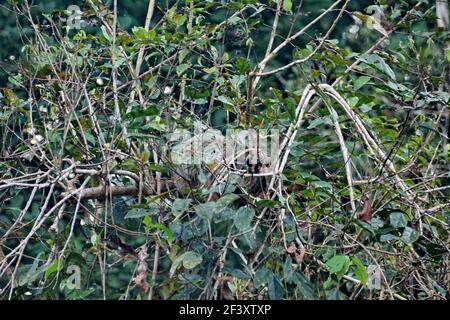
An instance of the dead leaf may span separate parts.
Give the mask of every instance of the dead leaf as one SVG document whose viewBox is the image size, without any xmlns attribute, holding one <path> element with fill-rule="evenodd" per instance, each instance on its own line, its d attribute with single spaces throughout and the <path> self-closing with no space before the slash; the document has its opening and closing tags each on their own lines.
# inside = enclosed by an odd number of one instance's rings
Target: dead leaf
<svg viewBox="0 0 450 320">
<path fill-rule="evenodd" d="M 373 213 L 370 196 L 367 196 L 364 201 L 364 205 L 362 211 L 358 214 L 358 218 L 363 221 L 364 221 L 369 224 L 371 224 L 372 218 L 372 213 Z"/>
<path fill-rule="evenodd" d="M 138 259 L 139 259 L 136 276 L 134 280 L 136 284 L 136 286 L 140 288 L 143 292 L 147 293 L 149 289 L 149 285 L 147 281 L 147 276 L 148 266 L 146 260 L 148 256 L 147 250 L 147 246 L 145 245 L 139 248 Z"/>
<path fill-rule="evenodd" d="M 295 259 L 297 264 L 300 265 L 302 264 L 304 257 L 306 251 L 304 247 L 302 246 L 299 251 L 299 254 L 297 251 L 295 254 Z"/>
<path fill-rule="evenodd" d="M 297 248 L 294 242 L 293 241 L 287 249 L 286 248 L 287 253 L 291 254 L 295 254 L 297 250 Z"/>
</svg>

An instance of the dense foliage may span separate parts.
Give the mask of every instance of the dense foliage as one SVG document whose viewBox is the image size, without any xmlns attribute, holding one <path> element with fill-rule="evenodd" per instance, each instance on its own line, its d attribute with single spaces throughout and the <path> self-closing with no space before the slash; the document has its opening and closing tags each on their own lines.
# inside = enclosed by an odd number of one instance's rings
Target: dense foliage
<svg viewBox="0 0 450 320">
<path fill-rule="evenodd" d="M 78 1 L 79 12 L 69 8 L 71 1 L 46 1 L 8 0 L 1 10 L 8 28 L 1 32 L 2 86 L 0 93 L 0 297 L 18 299 L 446 299 L 450 297 L 450 187 L 449 154 L 450 150 L 449 33 L 445 20 L 439 20 L 434 1 L 373 1 L 329 0 L 141 1 Z M 280 132 L 280 148 L 267 166 L 260 150 L 245 149 L 243 163 L 233 163 L 216 156 L 213 161 L 205 161 L 204 146 L 230 129 Z M 180 145 L 173 135 L 183 129 L 195 135 Z M 204 159 L 187 164 L 174 156 Z M 7 47 L 8 37 L 22 39 Z"/>
</svg>

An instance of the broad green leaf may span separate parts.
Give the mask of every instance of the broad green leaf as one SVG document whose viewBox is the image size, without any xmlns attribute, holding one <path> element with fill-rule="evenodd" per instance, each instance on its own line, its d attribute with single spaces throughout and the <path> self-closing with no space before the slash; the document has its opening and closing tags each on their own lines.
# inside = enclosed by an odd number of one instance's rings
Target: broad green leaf
<svg viewBox="0 0 450 320">
<path fill-rule="evenodd" d="M 251 67 L 250 64 L 246 58 L 240 57 L 236 60 L 235 65 L 236 69 L 238 70 L 239 74 L 244 74 L 248 71 L 249 71 Z"/>
<path fill-rule="evenodd" d="M 393 80 L 396 80 L 395 74 L 391 67 L 387 64 L 383 58 L 376 54 L 371 54 L 369 55 L 363 55 L 360 57 L 361 61 L 373 66 L 387 75 Z"/>
<path fill-rule="evenodd" d="M 54 259 L 50 265 L 46 268 L 45 273 L 45 279 L 48 279 L 54 272 L 62 270 L 64 266 L 64 261 L 61 259 Z"/>
<path fill-rule="evenodd" d="M 390 223 L 392 226 L 393 227 L 397 229 L 399 228 L 403 228 L 407 226 L 407 222 L 405 218 L 404 219 L 404 214 L 401 212 L 392 212 L 390 215 L 389 220 L 390 218 Z"/>
<path fill-rule="evenodd" d="M 216 206 L 217 205 L 213 202 L 206 202 L 208 203 L 201 204 L 196 206 L 195 209 L 196 214 L 201 218 L 207 220 L 211 220 L 213 216 L 214 210 Z"/>
<path fill-rule="evenodd" d="M 265 267 L 262 267 L 257 270 L 256 271 L 253 277 L 255 287 L 258 288 L 262 287 L 265 284 L 271 279 L 273 274 L 270 270 Z"/>
<path fill-rule="evenodd" d="M 239 195 L 233 194 L 226 194 L 220 198 L 215 202 L 215 206 L 214 211 L 217 212 L 218 212 L 230 206 L 232 203 L 240 198 Z"/>
<path fill-rule="evenodd" d="M 190 68 L 191 64 L 189 63 L 184 63 L 186 64 L 181 64 L 176 67 L 176 72 L 178 76 L 181 76 L 184 72 Z"/>
<path fill-rule="evenodd" d="M 125 217 L 125 219 L 130 219 L 139 218 L 150 215 L 154 214 L 157 212 L 157 208 L 153 206 L 149 208 L 133 208 L 129 210 L 128 211 Z"/>
<path fill-rule="evenodd" d="M 190 204 L 192 200 L 190 199 L 175 199 L 172 205 L 172 212 L 175 216 L 179 216 L 183 214 L 189 207 Z"/>
<path fill-rule="evenodd" d="M 396 240 L 400 239 L 399 237 L 392 234 L 385 234 L 380 236 L 380 241 L 385 242 L 391 241 L 392 240 Z"/>
<path fill-rule="evenodd" d="M 145 216 L 145 217 L 143 220 L 143 224 L 149 229 L 156 229 L 161 231 L 165 233 L 166 237 L 166 239 L 169 243 L 172 241 L 173 237 L 173 232 L 166 226 L 160 223 L 155 223 L 149 216 Z"/>
<path fill-rule="evenodd" d="M 344 255 L 337 255 L 327 261 L 325 265 L 331 273 L 341 276 L 345 274 L 348 270 L 350 265 L 350 259 L 348 256 Z"/>
<path fill-rule="evenodd" d="M 357 91 L 370 81 L 371 78 L 367 76 L 362 76 L 355 80 L 353 88 L 356 92 Z"/>
<path fill-rule="evenodd" d="M 353 256 L 352 259 L 353 264 L 356 266 L 355 270 L 355 274 L 364 286 L 366 284 L 368 276 L 368 273 L 366 268 L 360 260 L 355 256 Z"/>
<path fill-rule="evenodd" d="M 234 219 L 234 224 L 239 231 L 244 231 L 250 228 L 251 223 L 253 218 L 255 214 L 254 208 L 242 207 L 240 208 L 239 208 Z"/>
<path fill-rule="evenodd" d="M 290 13 L 292 11 L 292 7 L 293 5 L 292 0 L 284 0 L 283 3 L 283 10 Z M 283 0 L 278 0 L 281 1 Z"/>
<path fill-rule="evenodd" d="M 405 227 L 404 231 L 401 238 L 406 244 L 411 244 L 418 240 L 420 235 L 419 234 L 415 229 L 409 227 Z"/>
<path fill-rule="evenodd" d="M 199 265 L 202 261 L 203 259 L 201 255 L 197 253 L 192 251 L 189 251 L 183 254 L 183 266 L 187 269 L 192 269 Z"/>
<path fill-rule="evenodd" d="M 323 118 L 318 118 L 311 121 L 311 122 L 307 128 L 308 129 L 313 129 L 321 125 L 325 122 L 325 119 Z"/>
<path fill-rule="evenodd" d="M 277 276 L 273 275 L 269 281 L 268 284 L 268 291 L 269 299 L 274 300 L 281 300 L 283 297 L 284 293 L 284 289 L 283 285 Z"/>
<path fill-rule="evenodd" d="M 357 97 L 352 97 L 348 99 L 348 103 L 351 107 L 355 107 L 358 103 L 359 102 L 359 98 Z"/>
<path fill-rule="evenodd" d="M 170 266 L 169 276 L 172 277 L 180 266 L 182 265 L 187 269 L 192 269 L 199 265 L 201 262 L 202 264 L 203 259 L 201 255 L 193 251 L 188 251 L 184 253 L 175 258 L 173 262 L 171 268 Z"/>
</svg>

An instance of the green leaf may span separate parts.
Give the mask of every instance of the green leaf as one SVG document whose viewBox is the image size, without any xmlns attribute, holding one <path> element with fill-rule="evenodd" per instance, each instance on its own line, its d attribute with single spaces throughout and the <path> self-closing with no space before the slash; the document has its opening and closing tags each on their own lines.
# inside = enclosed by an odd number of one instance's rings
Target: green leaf
<svg viewBox="0 0 450 320">
<path fill-rule="evenodd" d="M 172 23 L 178 27 L 179 27 L 185 23 L 186 21 L 186 16 L 182 14 L 177 14 L 169 21 Z"/>
<path fill-rule="evenodd" d="M 399 237 L 392 234 L 385 234 L 380 236 L 380 241 L 385 242 L 387 242 L 393 240 L 398 240 L 399 238 Z"/>
<path fill-rule="evenodd" d="M 101 26 L 101 30 L 104 37 L 108 42 L 111 42 L 112 40 L 111 36 L 109 35 L 108 31 L 107 31 L 105 26 Z"/>
<path fill-rule="evenodd" d="M 395 74 L 391 67 L 387 64 L 383 58 L 376 54 L 372 54 L 368 55 L 365 54 L 360 57 L 361 61 L 373 66 L 387 75 L 393 80 L 396 80 Z"/>
<path fill-rule="evenodd" d="M 217 97 L 217 101 L 218 100 L 225 104 L 230 105 L 234 105 L 234 104 L 233 100 L 229 97 L 221 95 Z"/>
<path fill-rule="evenodd" d="M 357 97 L 352 97 L 348 99 L 348 103 L 351 107 L 355 107 L 358 103 L 359 102 L 359 98 Z"/>
<path fill-rule="evenodd" d="M 184 63 L 186 64 L 181 64 L 176 67 L 176 72 L 178 76 L 180 76 L 192 65 L 189 63 Z"/>
<path fill-rule="evenodd" d="M 143 224 L 149 229 L 156 229 L 161 231 L 165 233 L 166 240 L 170 243 L 172 241 L 173 237 L 173 233 L 169 228 L 164 225 L 160 223 L 156 223 L 148 216 L 146 216 L 143 220 Z"/>
<path fill-rule="evenodd" d="M 406 244 L 411 244 L 418 240 L 420 235 L 419 234 L 415 229 L 408 227 L 407 226 L 404 230 L 404 231 L 401 238 Z"/>
<path fill-rule="evenodd" d="M 184 254 L 181 255 L 175 258 L 169 271 L 169 277 L 172 277 L 175 273 L 179 266 L 182 264 L 183 260 Z"/>
<path fill-rule="evenodd" d="M 323 118 L 318 118 L 311 121 L 311 122 L 307 128 L 308 129 L 313 129 L 321 125 L 325 122 L 325 119 Z"/>
<path fill-rule="evenodd" d="M 236 60 L 235 65 L 235 66 L 239 74 L 244 74 L 248 71 L 249 71 L 251 67 L 247 59 L 242 57 L 240 57 Z"/>
<path fill-rule="evenodd" d="M 265 284 L 270 280 L 271 280 L 273 274 L 270 270 L 265 267 L 262 267 L 257 270 L 256 271 L 253 277 L 255 287 L 258 288 L 262 287 Z"/>
<path fill-rule="evenodd" d="M 340 277 L 341 276 L 345 274 L 348 270 L 350 265 L 350 259 L 348 256 L 344 255 L 337 255 L 327 261 L 325 265 L 331 273 L 335 274 Z"/>
<path fill-rule="evenodd" d="M 312 300 L 316 300 L 317 298 L 313 284 L 311 282 L 304 274 L 301 270 L 297 270 L 294 274 L 294 280 L 297 286 L 298 290 L 303 297 L 305 299 Z"/>
<path fill-rule="evenodd" d="M 157 212 L 157 208 L 154 206 L 149 207 L 151 208 L 133 208 L 129 210 L 128 211 L 125 217 L 125 219 L 141 218 L 142 217 L 154 214 Z"/>
<path fill-rule="evenodd" d="M 190 50 L 188 49 L 183 49 L 179 52 L 178 57 L 179 64 L 180 63 L 182 63 L 190 52 Z"/>
<path fill-rule="evenodd" d="M 173 262 L 169 272 L 169 276 L 172 277 L 178 268 L 179 268 L 182 264 L 184 268 L 188 269 L 192 269 L 199 265 L 203 260 L 202 256 L 199 254 L 193 251 L 187 251 L 176 258 Z"/>
<path fill-rule="evenodd" d="M 209 68 L 205 68 L 201 69 L 206 73 L 209 74 L 218 73 L 218 71 L 217 67 L 214 66 Z"/>
<path fill-rule="evenodd" d="M 292 0 L 284 0 L 283 3 L 283 10 L 290 13 L 292 10 L 292 5 L 293 7 Z M 281 1 L 283 0 L 278 0 Z"/>
<path fill-rule="evenodd" d="M 156 31 L 152 29 L 152 30 L 147 31 L 145 28 L 141 27 L 134 27 L 132 30 L 132 31 L 136 38 L 136 40 L 149 42 L 150 41 L 154 41 L 156 38 Z"/>
<path fill-rule="evenodd" d="M 235 201 L 239 199 L 240 198 L 238 195 L 234 194 L 226 194 L 220 198 L 215 202 L 215 206 L 214 211 L 217 212 L 218 212 L 226 208 Z"/>
<path fill-rule="evenodd" d="M 280 280 L 274 274 L 270 280 L 269 279 L 268 286 L 268 291 L 269 299 L 272 300 L 280 300 L 283 298 L 284 292 L 284 288 Z"/>
<path fill-rule="evenodd" d="M 353 88 L 355 91 L 359 90 L 361 88 L 369 82 L 371 78 L 367 76 L 362 76 L 357 79 L 356 79 L 354 83 Z"/>
<path fill-rule="evenodd" d="M 254 208 L 242 207 L 236 212 L 236 215 L 234 219 L 234 224 L 239 231 L 244 231 L 249 229 L 253 218 L 255 214 Z"/>
<path fill-rule="evenodd" d="M 405 218 L 404 219 L 404 214 L 401 212 L 392 212 L 390 215 L 389 220 L 390 218 L 390 223 L 392 226 L 393 227 L 397 229 L 399 228 L 403 228 L 407 226 L 407 222 Z"/>
<path fill-rule="evenodd" d="M 54 259 L 50 265 L 46 268 L 45 273 L 45 279 L 48 279 L 54 272 L 62 270 L 64 266 L 63 260 L 61 259 Z"/>
<path fill-rule="evenodd" d="M 190 204 L 192 200 L 190 199 L 175 199 L 172 205 L 172 212 L 175 216 L 179 216 L 183 214 L 189 207 Z"/>
<path fill-rule="evenodd" d="M 356 267 L 355 272 L 355 274 L 364 286 L 366 284 L 368 276 L 368 273 L 366 268 L 360 260 L 355 256 L 351 258 L 353 263 Z"/>
<path fill-rule="evenodd" d="M 214 212 L 214 209 L 216 205 L 214 202 L 206 202 L 208 203 L 201 204 L 195 207 L 195 211 L 198 216 L 203 219 L 207 220 L 211 220 Z"/>
<path fill-rule="evenodd" d="M 183 266 L 187 269 L 192 269 L 199 265 L 202 261 L 203 259 L 201 255 L 193 251 L 189 251 L 183 254 Z"/>
</svg>

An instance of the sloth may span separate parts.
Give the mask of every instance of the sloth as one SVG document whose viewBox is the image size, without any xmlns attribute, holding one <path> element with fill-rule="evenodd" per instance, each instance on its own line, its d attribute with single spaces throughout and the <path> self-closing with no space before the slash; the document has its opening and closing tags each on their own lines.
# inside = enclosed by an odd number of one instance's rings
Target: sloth
<svg viewBox="0 0 450 320">
<path fill-rule="evenodd" d="M 182 130 L 172 135 L 169 144 L 169 157 L 174 166 L 174 170 L 172 179 L 176 188 L 181 190 L 187 187 L 196 187 L 202 184 L 208 188 L 214 180 L 215 176 L 219 175 L 223 172 L 229 173 L 244 174 L 251 177 L 251 174 L 266 173 L 271 171 L 270 167 L 273 163 L 274 157 L 277 153 L 278 149 L 277 141 L 272 140 L 270 147 L 270 154 L 268 149 L 269 145 L 267 134 L 263 134 L 254 130 L 229 130 L 225 137 L 219 130 L 209 129 L 204 125 L 196 127 L 193 137 L 186 130 Z"/>
</svg>

